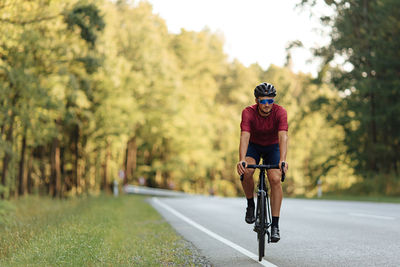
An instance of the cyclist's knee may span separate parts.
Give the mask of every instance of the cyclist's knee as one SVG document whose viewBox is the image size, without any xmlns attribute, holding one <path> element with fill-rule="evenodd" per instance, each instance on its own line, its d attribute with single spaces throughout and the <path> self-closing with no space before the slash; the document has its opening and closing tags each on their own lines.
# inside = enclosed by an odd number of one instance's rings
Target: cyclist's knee
<svg viewBox="0 0 400 267">
<path fill-rule="evenodd" d="M 245 171 L 244 175 L 245 179 L 248 178 L 246 179 L 250 179 L 252 178 L 255 171 L 256 170 L 252 169 L 247 168 Z"/>
<path fill-rule="evenodd" d="M 272 187 L 273 186 L 280 186 L 281 184 L 281 180 L 279 176 L 278 175 L 274 175 L 270 177 L 269 176 L 269 181 Z"/>
</svg>

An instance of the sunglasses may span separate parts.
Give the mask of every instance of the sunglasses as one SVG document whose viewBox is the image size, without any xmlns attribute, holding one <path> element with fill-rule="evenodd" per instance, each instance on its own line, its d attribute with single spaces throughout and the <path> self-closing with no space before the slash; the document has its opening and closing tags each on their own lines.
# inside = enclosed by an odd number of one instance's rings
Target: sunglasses
<svg viewBox="0 0 400 267">
<path fill-rule="evenodd" d="M 274 99 L 261 99 L 263 100 L 259 100 L 257 101 L 261 104 L 268 104 L 266 103 L 270 104 L 273 104 L 274 103 Z"/>
</svg>

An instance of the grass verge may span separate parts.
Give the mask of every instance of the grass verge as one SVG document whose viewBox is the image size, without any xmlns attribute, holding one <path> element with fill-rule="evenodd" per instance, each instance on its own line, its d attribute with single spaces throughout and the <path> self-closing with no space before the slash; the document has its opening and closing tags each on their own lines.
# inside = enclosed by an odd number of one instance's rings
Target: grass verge
<svg viewBox="0 0 400 267">
<path fill-rule="evenodd" d="M 16 208 L 10 208 L 8 213 L 0 222 L 0 266 L 163 266 L 194 266 L 199 256 L 193 248 L 188 247 L 188 243 L 182 239 L 158 213 L 140 196 L 123 196 L 116 198 L 104 196 L 80 199 L 62 200 L 53 200 L 45 198 L 31 197 L 10 203 Z"/>
</svg>

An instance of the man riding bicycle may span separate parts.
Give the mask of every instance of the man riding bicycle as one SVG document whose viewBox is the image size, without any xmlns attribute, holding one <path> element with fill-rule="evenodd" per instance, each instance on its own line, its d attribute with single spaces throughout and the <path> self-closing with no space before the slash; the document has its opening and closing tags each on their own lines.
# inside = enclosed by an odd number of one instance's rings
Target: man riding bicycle
<svg viewBox="0 0 400 267">
<path fill-rule="evenodd" d="M 247 199 L 247 205 L 245 221 L 250 224 L 255 222 L 254 184 L 253 175 L 255 169 L 246 169 L 247 164 L 259 164 L 261 156 L 267 164 L 282 166 L 282 162 L 285 162 L 284 170 L 286 173 L 288 166 L 286 160 L 288 136 L 287 133 L 288 129 L 287 116 L 286 110 L 281 106 L 274 104 L 274 98 L 276 95 L 276 89 L 272 84 L 266 83 L 260 83 L 254 90 L 256 104 L 245 108 L 242 112 L 240 145 L 239 146 L 239 161 L 237 165 L 237 171 L 239 175 L 245 174 L 242 182 L 242 186 Z M 271 242 L 278 242 L 280 239 L 279 226 L 279 219 L 280 211 L 283 195 L 281 184 L 281 169 L 268 169 L 267 174 L 271 190 L 271 206 L 272 214 L 271 237 Z"/>
</svg>

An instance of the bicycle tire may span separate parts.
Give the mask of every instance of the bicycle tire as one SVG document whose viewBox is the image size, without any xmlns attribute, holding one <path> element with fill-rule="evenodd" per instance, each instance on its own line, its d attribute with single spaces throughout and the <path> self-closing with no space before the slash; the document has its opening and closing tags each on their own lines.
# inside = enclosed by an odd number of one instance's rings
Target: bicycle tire
<svg viewBox="0 0 400 267">
<path fill-rule="evenodd" d="M 265 246 L 265 235 L 266 233 L 265 228 L 266 230 L 265 223 L 265 198 L 262 194 L 260 197 L 259 204 L 260 209 L 259 210 L 259 219 L 258 238 L 258 247 L 259 257 L 259 261 L 261 261 L 264 256 Z"/>
</svg>

